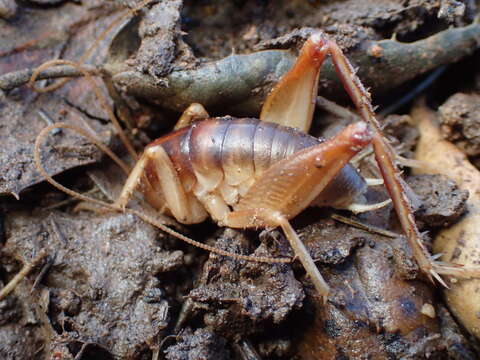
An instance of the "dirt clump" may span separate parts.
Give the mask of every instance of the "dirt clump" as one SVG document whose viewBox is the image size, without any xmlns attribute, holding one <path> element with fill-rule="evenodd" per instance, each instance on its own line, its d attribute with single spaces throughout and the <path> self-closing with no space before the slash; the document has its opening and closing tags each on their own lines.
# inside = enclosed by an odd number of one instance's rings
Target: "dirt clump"
<svg viewBox="0 0 480 360">
<path fill-rule="evenodd" d="M 257 333 L 267 325 L 280 324 L 294 311 L 301 308 L 305 296 L 300 282 L 296 280 L 290 266 L 286 264 L 269 264 L 239 261 L 235 259 L 220 257 L 212 255 L 205 264 L 197 285 L 189 292 L 188 297 L 193 303 L 193 310 L 203 313 L 203 322 L 218 334 L 230 339 L 239 340 L 243 337 Z M 228 250 L 242 253 L 251 247 L 244 233 L 230 229 L 222 231 L 216 242 L 217 247 Z M 253 253 L 258 256 L 273 255 L 265 243 Z M 284 245 L 286 247 L 285 239 L 279 239 Z M 276 245 L 270 239 L 271 246 Z"/>
<path fill-rule="evenodd" d="M 422 227 L 445 227 L 452 224 L 463 214 L 466 209 L 466 202 L 469 196 L 468 191 L 460 190 L 453 181 L 441 175 L 415 175 L 407 178 L 407 183 L 411 186 L 415 193 L 421 201 L 421 207 L 416 213 L 416 220 L 423 223 Z"/>
<path fill-rule="evenodd" d="M 231 354 L 227 346 L 227 340 L 206 329 L 197 329 L 194 333 L 191 329 L 187 328 L 177 338 L 178 343 L 169 347 L 165 350 L 165 358 L 168 360 L 186 360 L 191 359 L 214 360 L 224 360 L 231 359 Z"/>
<path fill-rule="evenodd" d="M 461 149 L 466 155 L 474 157 L 480 155 L 480 95 L 474 93 L 470 94 L 458 93 L 451 96 L 439 109 L 441 128 L 442 134 L 445 139 L 453 143 Z"/>
</svg>

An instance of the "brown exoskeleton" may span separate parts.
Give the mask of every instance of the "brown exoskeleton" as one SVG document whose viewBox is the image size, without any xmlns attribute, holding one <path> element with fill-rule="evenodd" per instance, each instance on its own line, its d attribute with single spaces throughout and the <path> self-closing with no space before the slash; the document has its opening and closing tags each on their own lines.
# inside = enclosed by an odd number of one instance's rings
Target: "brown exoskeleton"
<svg viewBox="0 0 480 360">
<path fill-rule="evenodd" d="M 190 224 L 202 222 L 210 215 L 219 225 L 237 228 L 270 228 L 281 227 L 320 295 L 326 300 L 329 289 L 305 247 L 288 221 L 306 208 L 313 205 L 355 209 L 357 200 L 365 191 L 366 183 L 348 162 L 357 153 L 371 143 L 386 186 L 419 267 L 430 278 L 434 277 L 443 282 L 438 274 L 452 274 L 462 276 L 480 275 L 480 269 L 450 266 L 436 262 L 428 253 L 421 240 L 403 182 L 395 165 L 393 151 L 385 141 L 371 105 L 370 96 L 357 77 L 351 65 L 338 46 L 319 31 L 307 40 L 296 63 L 271 92 L 263 107 L 260 119 L 209 118 L 202 108 L 184 113 L 176 131 L 149 144 L 131 172 L 118 200 L 113 205 L 93 200 L 112 209 L 132 212 L 183 240 L 193 241 L 165 227 L 158 219 L 152 219 L 137 211 L 128 209 L 127 204 L 135 190 L 140 190 L 146 200 L 161 214 L 172 215 L 179 223 Z M 331 56 L 339 76 L 364 121 L 351 125 L 329 140 L 323 141 L 305 134 L 309 129 L 314 109 L 320 68 L 327 55 Z M 48 181 L 72 195 L 88 201 L 92 200 L 67 190 L 47 175 L 40 162 L 39 146 L 42 139 L 52 128 L 66 126 L 58 124 L 45 128 L 36 140 L 36 164 Z M 260 261 L 273 261 L 268 258 L 259 258 Z"/>
</svg>

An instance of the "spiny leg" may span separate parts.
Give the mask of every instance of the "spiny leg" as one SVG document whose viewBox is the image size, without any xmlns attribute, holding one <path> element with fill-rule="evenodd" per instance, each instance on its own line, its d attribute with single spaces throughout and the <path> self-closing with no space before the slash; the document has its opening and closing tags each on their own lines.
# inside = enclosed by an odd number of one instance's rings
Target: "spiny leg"
<svg viewBox="0 0 480 360">
<path fill-rule="evenodd" d="M 421 270 L 431 279 L 434 277 L 445 286 L 445 284 L 437 273 L 442 271 L 442 267 L 435 264 L 423 243 L 420 233 L 416 225 L 415 220 L 410 202 L 408 198 L 404 183 L 394 162 L 393 151 L 386 141 L 379 124 L 375 117 L 371 102 L 371 97 L 356 75 L 354 69 L 337 44 L 329 40 L 325 40 L 332 58 L 333 63 L 340 78 L 345 88 L 358 110 L 361 116 L 373 129 L 373 137 L 372 142 L 376 159 L 384 180 L 386 188 L 389 193 L 403 230 L 406 235 L 413 252 L 415 258 Z"/>
<path fill-rule="evenodd" d="M 404 182 L 395 163 L 394 151 L 386 141 L 373 110 L 369 93 L 363 86 L 348 60 L 337 45 L 333 41 L 328 41 L 329 51 L 338 74 L 344 86 L 358 110 L 361 116 L 373 128 L 373 137 L 372 142 L 376 159 L 384 180 L 386 188 L 389 193 L 398 217 L 420 269 L 432 280 L 434 276 L 442 285 L 447 286 L 439 274 L 451 275 L 470 278 L 474 272 L 478 275 L 480 268 L 474 269 L 463 269 L 455 264 L 447 264 L 435 261 L 435 257 L 431 256 L 423 243 L 420 233 L 416 225 L 410 200 L 408 195 L 411 191 Z"/>
<path fill-rule="evenodd" d="M 276 215 L 276 218 L 278 222 L 285 234 L 296 255 L 301 262 L 319 294 L 323 299 L 324 303 L 327 302 L 329 291 L 329 287 L 320 273 L 311 256 L 293 228 L 285 217 Z"/>
</svg>

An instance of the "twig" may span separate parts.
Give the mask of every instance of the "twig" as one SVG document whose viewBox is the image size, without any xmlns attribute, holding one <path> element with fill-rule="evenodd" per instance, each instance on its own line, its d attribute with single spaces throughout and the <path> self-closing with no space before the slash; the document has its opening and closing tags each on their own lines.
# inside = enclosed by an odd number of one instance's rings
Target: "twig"
<svg viewBox="0 0 480 360">
<path fill-rule="evenodd" d="M 220 60 L 206 63 L 194 69 L 174 71 L 162 79 L 169 86 L 160 86 L 156 78 L 133 70 L 117 72 L 113 75 L 113 83 L 121 86 L 128 94 L 150 100 L 154 99 L 158 104 L 176 111 L 182 111 L 192 103 L 197 102 L 209 109 L 223 109 L 228 107 L 252 114 L 258 113 L 266 94 L 270 91 L 272 83 L 291 68 L 295 58 L 289 50 L 265 50 L 245 55 L 232 55 Z M 367 50 L 362 45 L 348 53 L 349 59 L 359 68 L 358 75 L 365 85 L 370 87 L 373 94 L 383 93 L 438 67 L 445 64 L 452 63 L 472 54 L 480 45 L 480 24 L 475 23 L 465 27 L 448 29 L 426 38 L 412 43 L 403 43 L 393 40 L 386 40 L 366 42 Z M 344 97 L 345 92 L 336 75 L 333 64 L 327 60 L 321 70 L 320 93 L 330 98 Z"/>
<path fill-rule="evenodd" d="M 46 111 L 41 108 L 38 111 L 37 109 L 37 113 L 42 120 L 48 125 L 53 125 L 54 123 L 54 121 Z M 52 130 L 52 135 L 56 135 L 62 132 L 62 130 L 60 129 L 56 129 Z"/>
<path fill-rule="evenodd" d="M 38 287 L 38 286 L 42 281 L 45 277 L 51 268 L 53 264 L 54 264 L 57 257 L 57 252 L 52 256 L 54 257 L 48 257 L 46 262 L 39 273 L 34 282 L 31 289 L 31 293 L 35 291 Z"/>
<path fill-rule="evenodd" d="M 74 359 L 75 360 L 80 360 L 83 356 L 86 349 L 90 344 L 91 343 L 85 342 L 82 345 L 80 350 L 76 355 Z"/>
<path fill-rule="evenodd" d="M 247 339 L 244 339 L 234 343 L 234 347 L 237 352 L 240 356 L 242 360 L 261 360 L 260 356 L 255 349 L 252 343 Z"/>
<path fill-rule="evenodd" d="M 69 77 L 78 77 L 83 76 L 85 71 L 86 72 L 91 75 L 98 75 L 103 70 L 96 66 L 88 65 L 82 65 L 81 69 L 70 65 L 60 65 L 45 69 L 38 75 L 37 80 L 50 79 Z M 35 70 L 36 69 L 25 69 L 23 70 L 15 71 L 0 76 L 0 89 L 6 91 L 16 88 L 25 84 L 30 80 Z"/>
<path fill-rule="evenodd" d="M 191 298 L 187 298 L 182 305 L 181 309 L 174 327 L 174 334 L 178 334 L 183 327 L 185 323 L 190 316 L 192 312 L 193 306 L 193 301 Z"/>
<path fill-rule="evenodd" d="M 399 234 L 394 232 L 374 226 L 360 222 L 357 220 L 349 218 L 336 214 L 332 214 L 331 216 L 333 219 L 338 221 L 369 232 L 379 234 L 388 237 L 393 238 L 397 238 L 403 236 Z"/>
<path fill-rule="evenodd" d="M 56 237 L 58 241 L 64 245 L 67 245 L 67 241 L 65 238 L 53 216 L 50 216 L 49 223 L 50 221 L 50 226 L 54 236 Z"/>
<path fill-rule="evenodd" d="M 21 270 L 4 288 L 0 290 L 0 301 L 10 294 L 23 279 L 31 272 L 33 268 L 37 265 L 45 258 L 47 254 L 45 250 L 41 250 L 37 256 L 29 263 L 26 264 Z"/>
<path fill-rule="evenodd" d="M 48 206 L 48 207 L 43 208 L 46 210 L 51 210 L 62 206 L 67 205 L 74 202 L 78 202 L 80 200 L 79 199 L 71 197 L 70 197 L 66 199 Z M 94 188 L 82 193 L 85 195 L 89 195 L 94 194 L 100 191 L 98 188 Z"/>
</svg>

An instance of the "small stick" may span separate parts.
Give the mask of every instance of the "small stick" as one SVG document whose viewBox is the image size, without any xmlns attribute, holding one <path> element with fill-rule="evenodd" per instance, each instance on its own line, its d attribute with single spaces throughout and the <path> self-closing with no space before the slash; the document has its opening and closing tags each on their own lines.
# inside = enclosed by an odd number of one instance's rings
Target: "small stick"
<svg viewBox="0 0 480 360">
<path fill-rule="evenodd" d="M 47 260 L 40 272 L 36 278 L 33 285 L 32 284 L 31 293 L 32 293 L 37 289 L 39 285 L 43 280 L 51 268 L 53 264 L 54 264 L 57 257 L 57 253 L 56 251 L 53 257 L 47 257 Z"/>
<path fill-rule="evenodd" d="M 44 208 L 46 210 L 50 210 L 58 208 L 62 206 L 70 204 L 74 202 L 79 201 L 79 199 L 72 197 L 66 199 L 53 204 L 48 206 Z M 98 188 L 94 188 L 82 193 L 85 195 L 91 195 L 96 193 L 100 191 Z"/>
<path fill-rule="evenodd" d="M 45 264 L 42 268 L 39 274 L 35 280 L 31 290 L 31 294 L 35 290 L 36 290 L 41 281 L 43 280 L 55 262 L 58 253 L 56 251 L 53 257 L 48 257 L 48 258 Z M 66 245 L 67 243 L 57 224 L 51 215 L 49 221 L 51 226 L 51 230 L 56 238 L 63 244 Z"/>
<path fill-rule="evenodd" d="M 74 359 L 75 360 L 79 360 L 83 357 L 85 350 L 90 343 L 83 343 L 80 350 L 76 355 Z"/>
<path fill-rule="evenodd" d="M 42 109 L 39 109 L 37 112 L 40 118 L 49 125 L 53 125 L 54 123 L 53 119 L 52 119 L 46 111 Z M 52 130 L 52 135 L 55 135 L 60 133 L 63 131 L 59 128 Z"/>
<path fill-rule="evenodd" d="M 255 349 L 252 343 L 247 339 L 243 339 L 243 340 L 234 343 L 234 347 L 238 354 L 241 356 L 242 360 L 261 360 L 260 356 Z"/>
<path fill-rule="evenodd" d="M 66 245 L 67 243 L 67 242 L 57 223 L 54 218 L 53 213 L 50 217 L 49 215 L 49 222 L 54 235 L 56 236 L 57 240 L 59 240 L 62 244 Z"/>
<path fill-rule="evenodd" d="M 388 230 L 377 227 L 372 225 L 366 224 L 354 219 L 349 218 L 336 214 L 332 214 L 330 217 L 342 223 L 344 223 L 368 232 L 381 235 L 392 238 L 397 238 L 403 235 Z"/>
<path fill-rule="evenodd" d="M 174 334 L 178 334 L 187 320 L 190 316 L 192 311 L 193 305 L 193 300 L 189 297 L 187 297 L 184 303 L 183 303 L 174 328 Z"/>
<path fill-rule="evenodd" d="M 102 71 L 99 67 L 90 65 L 82 65 L 80 70 L 78 66 L 64 65 L 59 65 L 45 69 L 40 72 L 37 77 L 38 80 L 62 78 L 67 77 L 82 77 L 86 73 L 93 76 L 101 73 Z M 22 69 L 24 70 L 14 71 L 0 76 L 0 89 L 6 91 L 10 90 L 28 83 L 36 69 Z"/>
<path fill-rule="evenodd" d="M 21 270 L 5 287 L 0 290 L 0 301 L 10 294 L 16 287 L 33 269 L 36 266 L 45 258 L 47 254 L 45 250 L 41 250 L 39 253 L 31 262 L 26 264 Z"/>
</svg>

